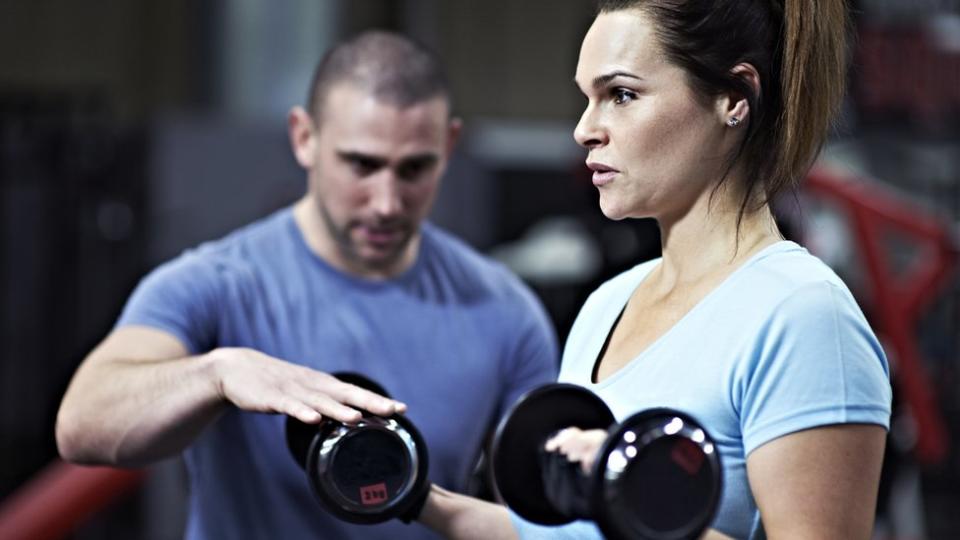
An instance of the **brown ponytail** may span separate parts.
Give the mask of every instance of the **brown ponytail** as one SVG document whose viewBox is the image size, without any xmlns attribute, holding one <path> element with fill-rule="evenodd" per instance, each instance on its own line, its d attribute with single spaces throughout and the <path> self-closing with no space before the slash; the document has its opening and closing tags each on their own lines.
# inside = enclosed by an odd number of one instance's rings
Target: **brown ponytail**
<svg viewBox="0 0 960 540">
<path fill-rule="evenodd" d="M 785 0 L 781 73 L 781 90 L 783 105 L 779 124 L 780 138 L 779 159 L 773 175 L 783 186 L 792 185 L 805 174 L 816 158 L 838 110 L 845 91 L 846 59 L 847 12 L 843 0 Z"/>
</svg>

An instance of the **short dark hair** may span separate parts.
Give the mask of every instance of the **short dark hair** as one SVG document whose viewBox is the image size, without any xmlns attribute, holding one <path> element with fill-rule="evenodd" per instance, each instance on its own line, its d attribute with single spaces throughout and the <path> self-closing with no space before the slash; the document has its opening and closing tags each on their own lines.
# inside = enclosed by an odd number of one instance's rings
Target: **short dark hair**
<svg viewBox="0 0 960 540">
<path fill-rule="evenodd" d="M 307 99 L 308 109 L 315 118 L 320 118 L 325 98 L 332 87 L 341 83 L 350 83 L 370 91 L 378 100 L 400 107 L 406 107 L 440 96 L 449 100 L 448 83 L 439 61 L 433 52 L 408 37 L 385 31 L 366 31 L 337 45 L 323 56 L 316 67 L 311 82 Z"/>
<path fill-rule="evenodd" d="M 746 97 L 750 106 L 745 138 L 731 159 L 730 166 L 742 159 L 746 173 L 746 184 L 739 215 L 767 204 L 784 189 L 795 187 L 815 160 L 841 103 L 845 88 L 848 22 L 845 0 L 599 0 L 599 13 L 635 9 L 652 19 L 655 34 L 669 61 L 685 70 L 692 88 L 702 95 L 714 96 L 724 92 L 734 92 Z M 750 63 L 759 73 L 761 90 L 758 95 L 745 80 L 732 74 L 731 69 L 740 63 Z M 753 209 L 751 203 L 759 200 Z"/>
</svg>

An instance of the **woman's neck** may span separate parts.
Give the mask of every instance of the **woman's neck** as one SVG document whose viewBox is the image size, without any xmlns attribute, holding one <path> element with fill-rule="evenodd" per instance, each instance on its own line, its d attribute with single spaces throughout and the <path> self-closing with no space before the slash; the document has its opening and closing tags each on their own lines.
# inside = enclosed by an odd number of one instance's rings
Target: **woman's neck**
<svg viewBox="0 0 960 540">
<path fill-rule="evenodd" d="M 739 208 L 735 205 L 715 206 L 708 210 L 692 211 L 676 221 L 660 220 L 663 261 L 658 273 L 661 283 L 669 289 L 693 285 L 728 275 L 754 254 L 768 246 L 783 239 L 777 227 L 769 207 L 765 205 L 759 210 L 744 213 L 738 224 Z"/>
</svg>

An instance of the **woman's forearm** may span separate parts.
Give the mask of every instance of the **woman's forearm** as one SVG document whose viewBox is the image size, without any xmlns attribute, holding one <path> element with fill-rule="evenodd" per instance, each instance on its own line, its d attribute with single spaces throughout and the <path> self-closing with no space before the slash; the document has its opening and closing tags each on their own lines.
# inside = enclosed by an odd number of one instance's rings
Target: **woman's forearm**
<svg viewBox="0 0 960 540">
<path fill-rule="evenodd" d="M 420 522 L 447 538 L 455 540 L 517 540 L 518 536 L 511 523 L 506 507 L 449 491 L 434 485 L 431 489 L 430 493 L 419 518 Z"/>
</svg>

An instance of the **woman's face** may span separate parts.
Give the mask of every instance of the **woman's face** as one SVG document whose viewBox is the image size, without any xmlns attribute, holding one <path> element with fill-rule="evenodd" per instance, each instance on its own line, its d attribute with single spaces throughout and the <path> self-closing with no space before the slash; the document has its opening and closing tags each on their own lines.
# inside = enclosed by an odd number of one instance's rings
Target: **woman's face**
<svg viewBox="0 0 960 540">
<path fill-rule="evenodd" d="M 653 217 L 662 220 L 680 219 L 699 201 L 704 201 L 724 170 L 724 115 L 720 100 L 697 96 L 688 84 L 684 70 L 668 62 L 655 38 L 653 25 L 646 15 L 635 9 L 599 14 L 585 37 L 581 49 L 575 80 L 589 101 L 574 133 L 578 143 L 589 150 L 587 164 L 594 171 L 593 181 L 600 192 L 600 208 L 608 218 Z"/>
</svg>

